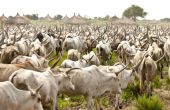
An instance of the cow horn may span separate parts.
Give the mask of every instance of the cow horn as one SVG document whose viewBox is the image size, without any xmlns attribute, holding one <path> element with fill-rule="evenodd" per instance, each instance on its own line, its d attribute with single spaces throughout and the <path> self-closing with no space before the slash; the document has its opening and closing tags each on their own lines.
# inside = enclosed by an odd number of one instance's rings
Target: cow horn
<svg viewBox="0 0 170 110">
<path fill-rule="evenodd" d="M 29 91 L 32 91 L 32 89 L 28 82 L 29 81 L 26 81 L 26 85 Z"/>
<path fill-rule="evenodd" d="M 94 56 L 93 54 L 92 57 L 88 59 L 90 61 Z"/>
<path fill-rule="evenodd" d="M 45 58 L 47 59 L 53 52 L 53 50 L 51 50 L 51 51 Z"/>
<path fill-rule="evenodd" d="M 32 53 L 35 54 L 39 60 L 39 58 L 42 57 L 35 52 Z"/>
<path fill-rule="evenodd" d="M 65 72 L 67 75 L 73 70 L 78 69 L 82 69 L 80 68 L 70 68 L 69 70 Z"/>
<path fill-rule="evenodd" d="M 14 40 L 12 44 L 13 46 L 15 44 L 16 38 L 16 31 L 14 34 Z"/>
<path fill-rule="evenodd" d="M 37 87 L 35 91 L 36 91 L 37 94 L 41 88 L 42 88 L 44 84 L 42 84 L 38 87 Z"/>
<path fill-rule="evenodd" d="M 51 69 L 52 69 L 57 65 L 60 60 L 61 57 L 60 56 L 52 66 Z"/>
<path fill-rule="evenodd" d="M 162 56 L 162 57 L 155 61 L 157 63 L 163 59 L 165 55 L 165 51 L 163 55 Z"/>
<path fill-rule="evenodd" d="M 49 62 L 49 63 L 55 59 L 54 57 L 50 59 Z"/>
<path fill-rule="evenodd" d="M 114 73 L 117 75 L 125 69 L 126 69 L 129 64 L 125 65 L 127 66 L 123 66 L 125 67 L 117 72 Z"/>
<path fill-rule="evenodd" d="M 57 38 L 61 38 L 60 37 L 62 33 L 62 29 L 60 27 L 60 32 Z"/>
<path fill-rule="evenodd" d="M 91 46 L 94 44 L 95 40 L 94 40 L 91 42 Z"/>
</svg>

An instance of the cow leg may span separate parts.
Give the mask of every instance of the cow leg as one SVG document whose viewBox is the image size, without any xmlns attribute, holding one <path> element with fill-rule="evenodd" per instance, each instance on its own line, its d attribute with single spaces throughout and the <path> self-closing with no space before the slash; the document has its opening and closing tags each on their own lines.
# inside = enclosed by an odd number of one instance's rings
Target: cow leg
<svg viewBox="0 0 170 110">
<path fill-rule="evenodd" d="M 100 98 L 95 99 L 97 100 L 97 104 L 99 105 L 99 110 L 103 110 L 103 109 Z"/>
<path fill-rule="evenodd" d="M 116 94 L 116 98 L 115 105 L 115 110 L 119 110 L 119 100 L 120 94 Z"/>
<path fill-rule="evenodd" d="M 56 106 L 57 102 L 57 99 L 55 95 L 53 98 L 53 104 L 52 109 L 54 110 L 58 110 L 58 107 Z"/>
<path fill-rule="evenodd" d="M 144 91 L 144 75 L 141 74 L 140 79 L 140 92 L 143 93 Z"/>
<path fill-rule="evenodd" d="M 56 49 L 55 47 L 56 57 L 58 57 L 59 52 L 57 47 Z M 54 53 L 53 56 L 54 57 L 55 57 Z"/>
<path fill-rule="evenodd" d="M 92 96 L 87 96 L 87 107 L 88 109 L 86 110 L 93 110 L 93 100 Z"/>
<path fill-rule="evenodd" d="M 151 93 L 151 81 L 147 81 L 148 86 L 147 87 L 147 92 L 150 97 Z"/>
<path fill-rule="evenodd" d="M 160 71 L 160 76 L 162 80 L 163 78 L 163 73 L 162 72 L 163 68 L 163 64 L 161 62 L 159 65 Z"/>
</svg>

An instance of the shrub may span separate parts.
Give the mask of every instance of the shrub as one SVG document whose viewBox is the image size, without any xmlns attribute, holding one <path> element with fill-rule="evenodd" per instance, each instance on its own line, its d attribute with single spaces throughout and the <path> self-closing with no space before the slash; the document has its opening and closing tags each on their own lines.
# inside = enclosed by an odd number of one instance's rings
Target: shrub
<svg viewBox="0 0 170 110">
<path fill-rule="evenodd" d="M 166 84 L 169 85 L 170 83 L 170 78 L 168 77 L 166 77 Z"/>
<path fill-rule="evenodd" d="M 137 110 L 162 110 L 163 108 L 163 104 L 159 97 L 155 96 L 148 97 L 145 95 L 141 96 L 140 95 L 136 101 L 136 106 Z"/>
<path fill-rule="evenodd" d="M 122 99 L 126 101 L 129 101 L 134 99 L 138 97 L 139 94 L 140 96 L 140 90 L 139 81 L 137 81 L 133 84 L 128 85 L 128 87 L 127 88 L 123 90 L 122 95 Z"/>
<path fill-rule="evenodd" d="M 161 86 L 161 84 L 159 76 L 156 76 L 153 82 L 153 87 L 156 88 L 160 88 Z"/>
</svg>

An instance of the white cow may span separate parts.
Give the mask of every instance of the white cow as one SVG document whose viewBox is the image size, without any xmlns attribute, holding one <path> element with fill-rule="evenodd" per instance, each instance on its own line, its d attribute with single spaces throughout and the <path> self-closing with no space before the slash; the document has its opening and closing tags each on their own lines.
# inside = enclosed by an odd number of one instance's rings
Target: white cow
<svg viewBox="0 0 170 110">
<path fill-rule="evenodd" d="M 67 71 L 66 74 L 70 75 L 70 76 L 75 87 L 75 90 L 73 91 L 61 91 L 69 95 L 83 95 L 87 97 L 87 102 L 88 110 L 93 110 L 93 98 L 98 98 L 107 91 L 109 91 L 113 93 L 120 94 L 121 94 L 121 89 L 119 85 L 119 81 L 115 74 L 109 73 L 107 73 L 107 74 L 99 69 L 97 66 L 93 65 L 88 67 L 79 69 L 77 68 L 73 68 Z M 116 104 L 116 108 L 118 108 L 118 98 L 117 96 Z"/>
<path fill-rule="evenodd" d="M 0 105 L 0 110 L 43 110 L 41 103 L 41 99 L 39 98 L 41 98 L 38 92 L 42 86 L 41 86 L 34 91 L 34 90 L 25 91 L 17 89 L 11 82 L 7 81 L 3 82 L 0 82 L 0 98 L 1 96 Z"/>
<path fill-rule="evenodd" d="M 83 37 L 77 36 L 75 37 L 68 37 L 64 40 L 62 48 L 62 50 L 76 49 L 77 50 L 80 52 L 81 52 L 85 49 L 87 49 L 87 43 Z"/>
<path fill-rule="evenodd" d="M 127 88 L 127 86 L 129 83 L 133 83 L 135 78 L 135 76 L 133 74 L 133 70 L 131 69 L 124 69 L 123 71 L 118 74 L 116 74 L 120 82 L 121 86 L 122 90 L 123 89 Z M 123 65 L 119 63 L 120 64 L 117 64 L 113 66 L 99 66 L 99 69 L 107 73 L 107 72 L 115 74 L 115 73 L 119 71 L 125 67 L 125 65 Z"/>
<path fill-rule="evenodd" d="M 71 49 L 69 51 L 68 49 L 67 59 L 69 59 L 75 61 L 79 60 L 80 58 L 80 52 L 77 51 L 79 50 Z"/>
<path fill-rule="evenodd" d="M 28 84 L 33 88 L 38 85 L 41 84 L 43 84 L 43 86 L 41 90 L 40 89 L 40 94 L 44 103 L 48 103 L 51 99 L 53 103 L 53 110 L 56 110 L 57 106 L 56 104 L 57 102 L 57 97 L 58 91 L 62 89 L 67 90 L 67 89 L 72 90 L 74 90 L 74 86 L 71 82 L 69 77 L 67 75 L 63 74 L 59 74 L 54 76 L 51 70 L 48 70 L 44 72 L 38 72 L 30 70 L 22 69 L 15 71 L 9 78 L 10 81 L 18 88 L 22 89 L 26 89 Z M 19 88 L 22 87 L 24 88 Z M 23 87 L 24 86 L 26 87 Z"/>
<path fill-rule="evenodd" d="M 83 59 L 87 60 L 91 58 L 91 60 L 89 62 L 90 65 L 94 65 L 99 66 L 100 64 L 100 60 L 99 59 L 93 51 L 92 50 L 89 54 L 83 55 Z"/>
<path fill-rule="evenodd" d="M 90 62 L 94 55 L 92 56 L 90 57 L 92 58 L 86 59 L 80 59 L 76 61 L 75 61 L 68 59 L 64 60 L 61 65 L 60 67 L 63 68 L 79 68 L 86 67 L 90 65 Z"/>
<path fill-rule="evenodd" d="M 106 64 L 107 62 L 111 57 L 112 52 L 111 51 L 111 47 L 110 43 L 104 43 L 101 41 L 100 40 L 99 44 L 96 45 L 97 55 L 97 56 L 101 57 L 101 59 L 105 61 Z"/>
<path fill-rule="evenodd" d="M 27 56 L 18 56 L 13 60 L 12 60 L 11 64 L 18 64 L 22 63 L 29 62 L 35 67 L 38 69 L 42 69 L 41 70 L 45 68 L 46 68 L 50 67 L 48 65 L 48 60 L 45 59 L 45 58 L 35 54 L 32 54 L 31 57 Z"/>
</svg>

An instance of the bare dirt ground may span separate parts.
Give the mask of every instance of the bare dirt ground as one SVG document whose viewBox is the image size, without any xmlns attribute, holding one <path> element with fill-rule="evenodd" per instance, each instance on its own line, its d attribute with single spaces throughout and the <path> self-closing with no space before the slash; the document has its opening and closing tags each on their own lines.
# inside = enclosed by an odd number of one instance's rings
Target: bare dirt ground
<svg viewBox="0 0 170 110">
<path fill-rule="evenodd" d="M 154 94 L 158 95 L 158 97 L 159 95 L 162 100 L 165 106 L 166 110 L 170 110 L 170 91 L 169 90 L 159 89 L 154 89 Z"/>
</svg>

